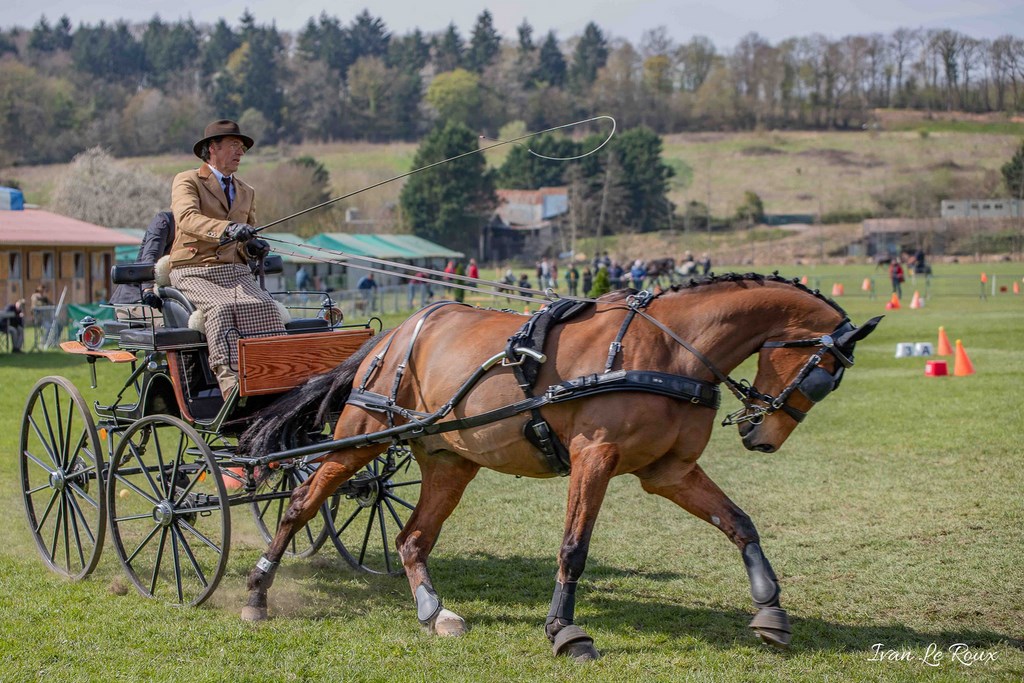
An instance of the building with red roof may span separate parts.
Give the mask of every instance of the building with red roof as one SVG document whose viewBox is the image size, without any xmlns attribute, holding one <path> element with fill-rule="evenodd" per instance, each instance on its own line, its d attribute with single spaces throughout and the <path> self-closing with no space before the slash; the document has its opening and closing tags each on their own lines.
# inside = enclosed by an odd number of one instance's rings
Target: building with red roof
<svg viewBox="0 0 1024 683">
<path fill-rule="evenodd" d="M 115 230 L 39 209 L 0 210 L 0 307 L 22 298 L 28 299 L 39 286 L 44 286 L 53 304 L 66 288 L 65 303 L 82 304 L 106 300 L 111 291 L 110 272 L 115 262 L 116 246 L 138 245 L 138 241 Z"/>
</svg>

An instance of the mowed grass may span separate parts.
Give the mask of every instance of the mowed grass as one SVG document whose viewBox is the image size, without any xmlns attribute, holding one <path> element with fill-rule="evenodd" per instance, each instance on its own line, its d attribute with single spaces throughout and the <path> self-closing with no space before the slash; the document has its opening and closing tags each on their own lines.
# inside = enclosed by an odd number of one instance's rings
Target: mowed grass
<svg viewBox="0 0 1024 683">
<path fill-rule="evenodd" d="M 983 301 L 951 276 L 970 274 L 945 268 L 926 307 L 885 311 L 886 293 L 874 300 L 850 287 L 863 276 L 863 268 L 821 272 L 823 283 L 846 276 L 847 295 L 839 299 L 856 323 L 887 312 L 877 332 L 857 346 L 857 361 L 836 395 L 818 405 L 777 455 L 745 452 L 734 430 L 717 428 L 700 464 L 752 518 L 783 586 L 782 602 L 794 624 L 793 646 L 783 653 L 758 644 L 745 626 L 754 612 L 740 555 L 721 533 L 667 502 L 644 494 L 631 476 L 614 479 L 601 513 L 577 605 L 577 621 L 593 635 L 604 659 L 584 666 L 552 657 L 543 632 L 562 532 L 566 479 L 536 481 L 483 472 L 446 525 L 431 563 L 434 581 L 447 605 L 466 617 L 473 630 L 464 638 L 446 641 L 421 633 L 405 580 L 355 574 L 328 548 L 313 560 L 286 560 L 271 593 L 272 621 L 254 626 L 240 622 L 245 576 L 263 549 L 246 509 L 234 508 L 230 570 L 210 603 L 199 608 L 176 608 L 110 589 L 128 583 L 109 544 L 95 575 L 72 584 L 45 570 L 27 530 L 17 480 L 17 440 L 24 400 L 32 384 L 44 374 L 65 375 L 75 382 L 87 400 L 109 400 L 123 383 L 124 366 L 99 365 L 100 390 L 90 390 L 86 363 L 58 353 L 0 357 L 0 512 L 6 525 L 0 545 L 0 680 L 336 680 L 353 681 L 457 680 L 732 681 L 769 680 L 1020 680 L 1024 675 L 1024 478 L 1021 454 L 1024 296 L 1003 295 Z M 896 342 L 935 341 L 939 325 L 964 343 L 977 372 L 971 377 L 926 378 L 923 358 L 894 359 Z M 947 651 L 958 642 L 990 658 L 968 667 Z M 875 645 L 908 656 L 905 661 L 876 661 Z M 924 661 L 933 643 L 944 658 Z M 735 376 L 752 378 L 752 366 L 742 366 Z"/>
</svg>

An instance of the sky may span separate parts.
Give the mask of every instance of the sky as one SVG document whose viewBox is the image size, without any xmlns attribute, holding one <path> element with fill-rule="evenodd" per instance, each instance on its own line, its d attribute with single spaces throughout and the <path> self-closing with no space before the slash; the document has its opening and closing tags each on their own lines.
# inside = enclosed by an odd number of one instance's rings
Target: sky
<svg viewBox="0 0 1024 683">
<path fill-rule="evenodd" d="M 1024 36 L 1024 4 L 1019 0 L 568 0 L 553 3 L 546 0 L 503 0 L 488 7 L 482 0 L 434 0 L 430 2 L 403 0 L 346 0 L 328 5 L 321 0 L 175 0 L 136 0 L 130 3 L 116 0 L 46 0 L 39 4 L 13 1 L 0 3 L 0 28 L 31 27 L 44 14 L 51 23 L 66 13 L 74 25 L 116 21 L 145 22 L 157 14 L 166 21 L 191 18 L 198 23 L 212 23 L 223 17 L 234 27 L 247 7 L 261 24 L 275 23 L 280 30 L 295 31 L 324 11 L 347 24 L 365 8 L 385 22 L 389 30 L 401 36 L 417 27 L 427 34 L 443 31 L 452 21 L 467 40 L 475 20 L 484 9 L 490 9 L 498 32 L 512 40 L 524 17 L 534 29 L 535 42 L 552 29 L 561 41 L 580 34 L 588 22 L 594 21 L 609 38 L 625 38 L 638 46 L 645 31 L 664 26 L 675 41 L 685 42 L 695 35 L 707 36 L 719 48 L 732 48 L 742 36 L 755 31 L 773 43 L 791 37 L 820 33 L 832 38 L 878 32 L 886 35 L 898 27 L 949 28 L 979 39 L 1006 35 Z"/>
</svg>

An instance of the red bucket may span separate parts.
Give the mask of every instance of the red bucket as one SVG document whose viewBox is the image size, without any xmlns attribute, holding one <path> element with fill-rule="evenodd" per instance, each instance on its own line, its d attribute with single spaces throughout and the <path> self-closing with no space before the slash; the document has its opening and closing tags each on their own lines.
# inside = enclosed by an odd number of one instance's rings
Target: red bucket
<svg viewBox="0 0 1024 683">
<path fill-rule="evenodd" d="M 946 361 L 942 360 L 930 360 L 925 362 L 925 375 L 933 377 L 938 376 L 948 376 L 948 366 Z"/>
</svg>

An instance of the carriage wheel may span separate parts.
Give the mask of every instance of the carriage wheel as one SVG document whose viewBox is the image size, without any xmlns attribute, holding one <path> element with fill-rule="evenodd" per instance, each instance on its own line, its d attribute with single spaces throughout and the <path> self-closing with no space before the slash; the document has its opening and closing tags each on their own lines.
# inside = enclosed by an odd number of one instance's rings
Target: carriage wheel
<svg viewBox="0 0 1024 683">
<path fill-rule="evenodd" d="M 257 495 L 268 494 L 276 494 L 276 498 L 252 503 L 251 507 L 259 533 L 267 543 L 271 542 L 289 505 L 289 500 L 291 492 L 310 477 L 316 469 L 317 465 L 298 462 L 284 463 L 272 469 L 269 478 L 257 489 Z M 314 555 L 323 545 L 329 535 L 328 526 L 331 513 L 330 506 L 325 502 L 319 515 L 312 519 L 298 532 L 294 535 L 285 551 L 285 555 L 305 558 Z"/>
<path fill-rule="evenodd" d="M 418 468 L 410 450 L 404 446 L 393 446 L 383 455 L 379 456 L 340 487 L 332 499 L 332 521 L 329 534 L 343 558 L 354 568 L 373 574 L 401 575 L 405 570 L 395 547 L 395 537 L 400 532 L 419 498 L 420 481 Z"/>
<path fill-rule="evenodd" d="M 211 595 L 225 572 L 230 542 L 230 515 L 228 499 L 218 466 L 210 448 L 196 430 L 178 418 L 167 415 L 154 415 L 137 420 L 123 434 L 110 463 L 107 493 L 107 504 L 114 547 L 129 577 L 141 594 L 177 604 L 199 605 Z"/>
<path fill-rule="evenodd" d="M 54 571 L 77 581 L 88 576 L 97 565 L 102 549 L 105 531 L 106 509 L 104 505 L 104 464 L 102 446 L 89 408 L 79 391 L 67 378 L 52 376 L 39 380 L 30 392 L 23 416 L 19 451 L 21 486 L 28 522 L 37 546 L 46 564 Z"/>
</svg>

